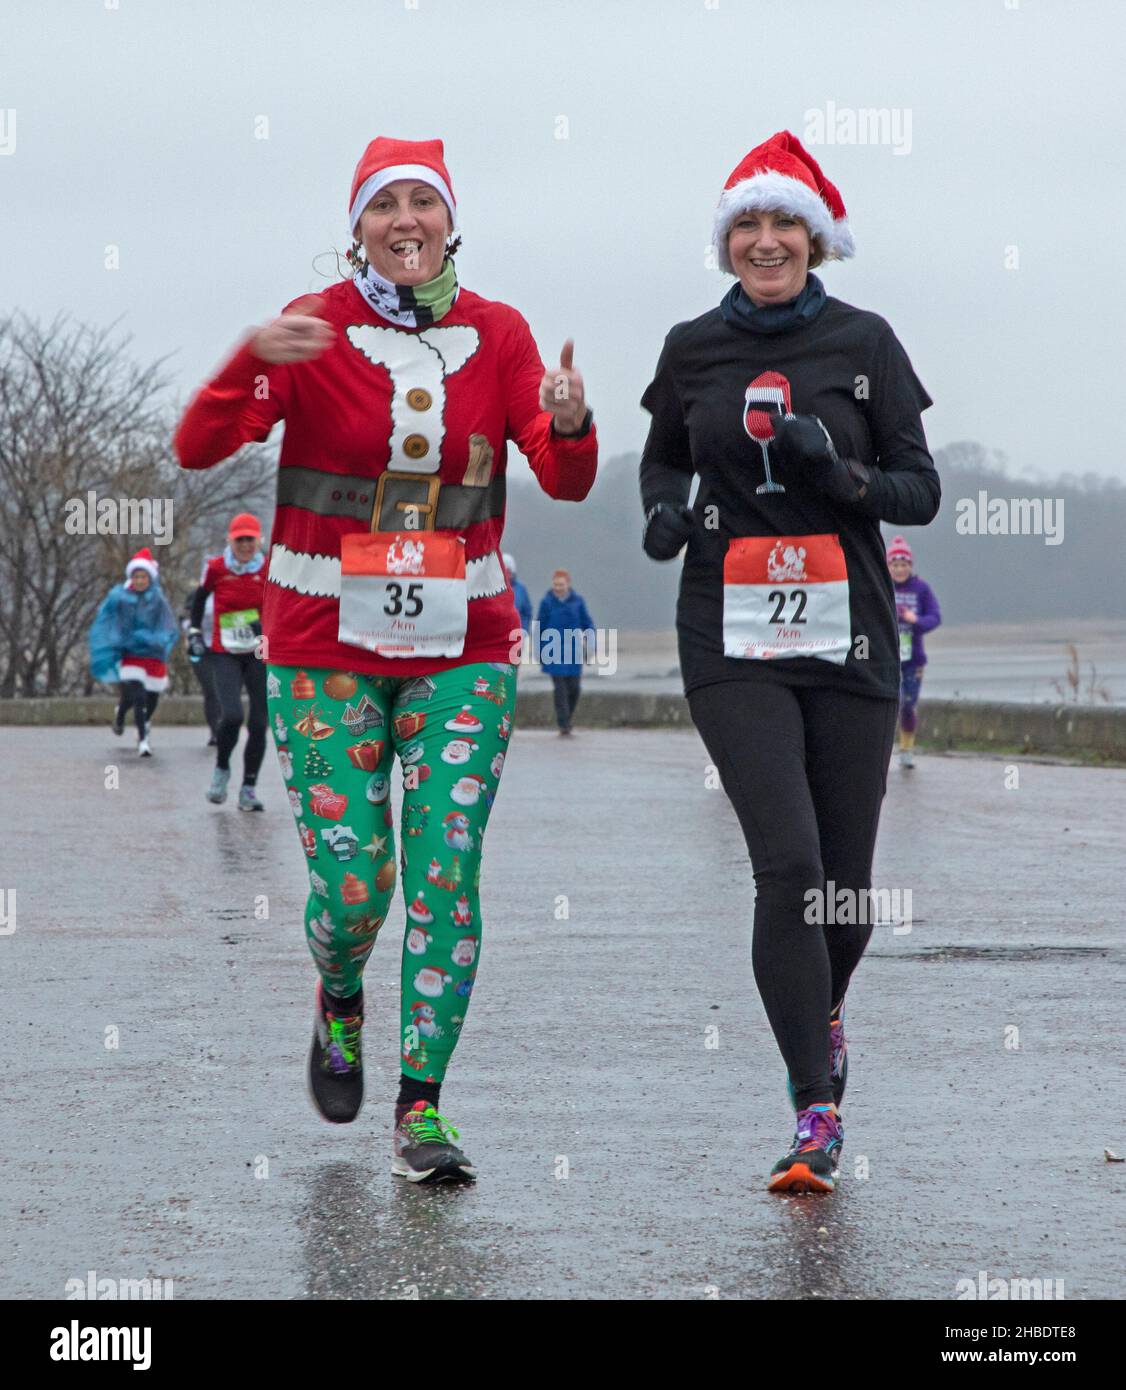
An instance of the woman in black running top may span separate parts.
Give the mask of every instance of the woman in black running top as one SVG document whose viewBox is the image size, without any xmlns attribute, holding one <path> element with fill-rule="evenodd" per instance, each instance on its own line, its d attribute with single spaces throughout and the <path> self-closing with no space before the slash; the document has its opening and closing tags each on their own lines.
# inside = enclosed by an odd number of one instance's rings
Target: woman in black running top
<svg viewBox="0 0 1126 1390">
<path fill-rule="evenodd" d="M 887 322 L 829 296 L 810 268 L 853 252 L 841 196 L 793 135 L 783 131 L 752 151 L 731 174 L 717 209 L 714 240 L 720 267 L 738 278 L 718 307 L 670 331 L 643 404 L 653 417 L 640 468 L 645 551 L 656 560 L 670 560 L 687 544 L 677 612 L 680 660 L 691 713 L 743 827 L 757 884 L 751 956 L 756 982 L 788 1072 L 798 1126 L 791 1150 L 772 1170 L 770 1189 L 831 1191 L 843 1137 L 840 1113 L 847 1067 L 842 1015 L 846 987 L 871 935 L 871 865 L 897 715 L 900 673 L 896 608 L 878 523 L 926 525 L 937 513 L 941 490 L 919 418 L 931 401 Z M 701 479 L 694 506 L 687 506 L 694 474 Z"/>
</svg>

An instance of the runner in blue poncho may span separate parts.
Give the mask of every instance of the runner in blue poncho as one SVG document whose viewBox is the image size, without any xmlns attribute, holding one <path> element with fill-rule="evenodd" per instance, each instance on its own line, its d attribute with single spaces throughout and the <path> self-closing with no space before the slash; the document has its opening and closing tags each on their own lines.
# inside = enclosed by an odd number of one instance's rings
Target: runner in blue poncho
<svg viewBox="0 0 1126 1390">
<path fill-rule="evenodd" d="M 122 735 L 127 714 L 132 708 L 137 731 L 139 756 L 151 756 L 149 729 L 160 695 L 168 686 L 166 658 L 180 636 L 178 624 L 159 582 L 159 566 L 147 547 L 134 554 L 126 566 L 126 582 L 112 588 L 98 611 L 89 633 L 91 671 L 96 681 L 121 683 L 120 699 L 112 727 L 115 735 Z"/>
</svg>

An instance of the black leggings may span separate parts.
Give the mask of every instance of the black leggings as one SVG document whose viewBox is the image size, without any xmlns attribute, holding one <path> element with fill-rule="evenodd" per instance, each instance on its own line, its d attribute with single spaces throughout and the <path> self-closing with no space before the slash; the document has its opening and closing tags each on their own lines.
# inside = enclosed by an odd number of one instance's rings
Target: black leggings
<svg viewBox="0 0 1126 1390">
<path fill-rule="evenodd" d="M 217 768 L 229 770 L 231 754 L 238 742 L 243 716 L 241 689 L 245 685 L 249 698 L 248 735 L 243 757 L 245 785 L 254 785 L 264 756 L 268 723 L 266 692 L 266 663 L 251 652 L 237 654 L 212 652 L 207 659 L 218 708 L 218 719 L 215 731 L 217 742 Z"/>
<path fill-rule="evenodd" d="M 219 703 L 215 691 L 211 668 L 211 663 L 214 653 L 206 651 L 198 662 L 192 664 L 203 695 L 205 718 L 213 736 L 217 736 L 217 732 L 220 719 Z"/>
<path fill-rule="evenodd" d="M 824 891 L 827 880 L 858 895 L 869 888 L 879 816 L 897 719 L 897 702 L 824 687 L 795 687 L 764 679 L 722 682 L 702 688 L 689 695 L 690 712 L 740 821 L 751 858 L 756 888 L 752 950 L 753 971 L 771 1027 L 795 1087 L 797 1108 L 833 1100 L 829 1071 L 829 1011 L 840 1003 L 872 932 L 870 911 L 865 911 L 864 925 L 821 925 L 807 916 L 809 889 Z"/>
<path fill-rule="evenodd" d="M 581 675 L 555 675 L 551 677 L 553 685 L 555 716 L 560 729 L 571 729 L 573 716 L 579 700 L 581 691 Z"/>
<path fill-rule="evenodd" d="M 136 680 L 126 680 L 121 682 L 117 721 L 122 726 L 131 708 L 139 737 L 146 737 L 148 727 L 159 700 L 159 693 L 146 690 L 143 682 Z"/>
</svg>

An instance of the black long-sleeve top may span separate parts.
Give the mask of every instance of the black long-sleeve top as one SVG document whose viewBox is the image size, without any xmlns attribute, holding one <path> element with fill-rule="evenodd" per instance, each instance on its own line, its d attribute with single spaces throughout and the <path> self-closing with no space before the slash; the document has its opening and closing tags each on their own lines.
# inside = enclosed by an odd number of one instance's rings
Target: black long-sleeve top
<svg viewBox="0 0 1126 1390">
<path fill-rule="evenodd" d="M 717 308 L 670 331 L 653 378 L 641 401 L 653 418 L 639 469 L 643 507 L 688 500 L 694 474 L 701 479 L 693 510 L 697 525 L 686 551 L 676 615 L 685 691 L 729 679 L 775 679 L 794 684 L 831 684 L 879 696 L 899 696 L 899 653 L 894 596 L 878 522 L 924 526 L 937 515 L 941 489 L 922 426 L 921 413 L 932 403 L 889 325 L 881 317 L 829 297 L 815 318 L 783 331 L 763 335 L 727 321 Z M 769 536 L 815 555 L 821 536 L 838 537 L 846 568 L 851 647 L 836 660 L 806 655 L 763 660 L 725 654 L 724 572 L 733 539 Z M 786 467 L 771 454 L 769 414 L 778 411 L 819 416 L 840 454 L 866 463 L 872 475 L 865 497 L 851 504 L 831 500 L 797 470 Z M 761 492 L 768 462 L 772 479 L 786 490 Z"/>
</svg>

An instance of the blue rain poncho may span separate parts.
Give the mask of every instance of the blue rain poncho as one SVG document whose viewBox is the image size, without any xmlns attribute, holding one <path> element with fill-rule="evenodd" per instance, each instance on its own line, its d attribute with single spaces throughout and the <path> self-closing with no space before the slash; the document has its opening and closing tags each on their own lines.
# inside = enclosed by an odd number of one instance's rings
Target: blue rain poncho
<svg viewBox="0 0 1126 1390">
<path fill-rule="evenodd" d="M 143 593 L 137 593 L 121 584 L 112 589 L 99 609 L 89 632 L 90 664 L 94 679 L 107 683 L 119 681 L 119 664 L 124 655 L 165 659 L 181 634 L 174 614 L 158 582 L 154 580 Z"/>
</svg>

